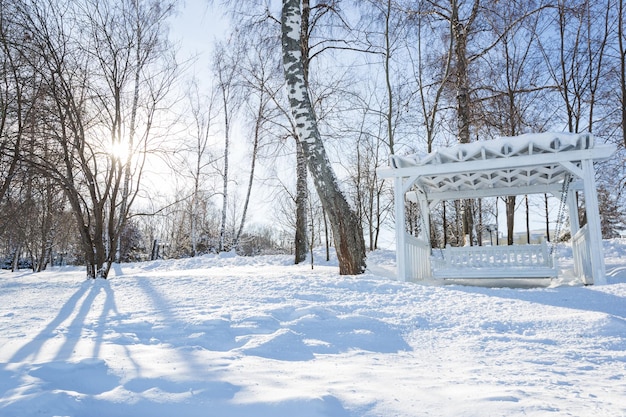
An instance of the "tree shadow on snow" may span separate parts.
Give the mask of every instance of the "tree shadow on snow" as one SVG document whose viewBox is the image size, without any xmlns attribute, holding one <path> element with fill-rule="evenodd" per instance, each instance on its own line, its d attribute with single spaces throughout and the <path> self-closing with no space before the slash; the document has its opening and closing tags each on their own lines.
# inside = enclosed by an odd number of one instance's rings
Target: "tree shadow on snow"
<svg viewBox="0 0 626 417">
<path fill-rule="evenodd" d="M 495 297 L 512 299 L 541 304 L 556 307 L 575 309 L 583 311 L 598 312 L 613 316 L 626 321 L 626 297 L 619 296 L 602 290 L 602 287 L 563 287 L 535 289 L 493 288 L 487 288 L 463 286 L 454 286 L 455 290 L 476 294 L 483 294 Z"/>
<path fill-rule="evenodd" d="M 236 386 L 210 377 L 211 370 L 200 372 L 204 379 L 175 381 L 169 376 L 139 377 L 142 373 L 141 365 L 132 356 L 141 353 L 141 344 L 153 344 L 149 339 L 141 340 L 135 337 L 124 343 L 119 332 L 141 332 L 142 326 L 136 322 L 124 323 L 125 316 L 120 315 L 111 282 L 103 280 L 89 280 L 83 282 L 62 306 L 57 314 L 34 338 L 23 345 L 6 364 L 0 364 L 0 415 L 71 415 L 75 417 L 101 415 L 112 416 L 145 415 L 157 416 L 186 415 L 207 415 L 207 404 L 213 401 L 229 401 L 241 389 Z M 177 318 L 166 299 L 150 284 L 144 283 L 144 289 L 150 296 L 164 322 L 184 331 L 185 323 Z M 130 366 L 125 368 L 121 377 L 118 369 L 111 369 L 101 348 L 105 342 L 111 342 L 124 352 Z M 92 342 L 92 352 L 82 349 L 82 354 L 91 353 L 91 358 L 77 360 L 75 353 L 79 340 Z M 119 403 L 115 396 L 110 399 L 101 398 L 103 393 L 124 392 L 137 399 L 131 403 Z M 207 368 L 207 364 L 198 363 L 185 351 L 181 351 L 180 359 L 187 360 L 189 369 Z M 144 328 L 148 336 L 151 332 L 153 325 L 149 323 Z M 165 404 L 161 398 L 179 398 Z M 46 343 L 55 338 L 55 347 Z M 96 299 L 104 302 L 95 304 Z M 123 358 L 116 356 L 116 362 Z M 40 361 L 46 355 L 46 361 Z"/>
<path fill-rule="evenodd" d="M 89 295 L 83 302 L 79 312 L 70 327 L 70 332 L 77 330 L 72 326 L 76 326 L 80 316 L 84 317 L 90 306 L 90 302 L 95 298 L 94 287 L 91 280 L 83 282 L 73 295 L 67 300 L 53 320 L 37 335 L 18 350 L 9 361 L 10 363 L 17 362 L 22 362 L 28 359 L 34 362 L 41 352 L 44 345 L 50 339 L 55 337 L 57 332 L 65 321 L 69 319 L 75 312 L 78 307 L 79 302 L 88 292 Z"/>
</svg>

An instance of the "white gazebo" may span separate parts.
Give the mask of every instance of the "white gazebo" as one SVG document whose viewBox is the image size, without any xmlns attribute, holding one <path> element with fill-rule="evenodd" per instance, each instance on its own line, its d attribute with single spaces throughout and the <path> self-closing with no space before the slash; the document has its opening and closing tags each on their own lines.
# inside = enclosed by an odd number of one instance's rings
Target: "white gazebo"
<svg viewBox="0 0 626 417">
<path fill-rule="evenodd" d="M 595 144 L 592 134 L 540 133 L 481 141 L 440 149 L 424 156 L 390 156 L 390 166 L 379 171 L 381 178 L 394 178 L 395 211 L 397 254 L 397 273 L 400 280 L 500 278 L 549 278 L 557 276 L 556 260 L 545 244 L 537 245 L 448 247 L 437 252 L 439 259 L 432 256 L 429 225 L 430 210 L 440 201 L 502 196 L 551 193 L 565 203 L 570 214 L 570 225 L 574 263 L 574 274 L 586 284 L 605 283 L 605 272 L 594 168 L 593 162 L 610 158 L 616 150 L 613 146 Z M 406 231 L 405 199 L 414 199 L 419 204 L 424 226 L 419 236 L 413 236 Z M 583 192 L 587 222 L 581 229 L 578 220 L 575 192 Z"/>
</svg>

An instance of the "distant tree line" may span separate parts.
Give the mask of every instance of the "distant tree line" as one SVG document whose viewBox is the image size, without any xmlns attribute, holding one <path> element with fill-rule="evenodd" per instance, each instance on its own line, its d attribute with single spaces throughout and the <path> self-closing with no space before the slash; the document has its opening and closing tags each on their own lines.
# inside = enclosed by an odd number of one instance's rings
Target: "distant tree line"
<svg viewBox="0 0 626 417">
<path fill-rule="evenodd" d="M 598 168 L 604 237 L 615 237 L 624 224 L 626 173 L 626 41 L 624 0 L 497 1 L 493 0 L 301 0 L 229 2 L 232 31 L 217 39 L 202 72 L 190 77 L 166 30 L 178 4 L 163 0 L 0 0 L 0 255 L 5 267 L 43 269 L 52 262 L 85 264 L 88 277 L 107 277 L 111 263 L 161 257 L 179 257 L 234 250 L 244 254 L 291 253 L 302 263 L 315 245 L 344 247 L 346 229 L 359 232 L 348 241 L 359 252 L 378 248 L 381 232 L 393 222 L 391 185 L 377 179 L 376 169 L 386 165 L 390 154 L 427 153 L 441 146 L 540 131 L 592 132 L 598 141 L 618 144 L 618 156 Z M 506 224 L 506 242 L 513 243 L 516 210 L 545 217 L 548 238 L 558 221 L 546 195 L 542 200 L 517 197 L 441 202 L 430 219 L 433 245 L 462 244 L 466 235 L 478 245 L 494 224 Z M 306 139 L 294 110 L 293 77 L 285 73 L 285 18 L 282 7 L 297 12 L 298 34 L 292 39 L 301 56 L 301 77 L 318 131 Z M 416 207 L 409 207 L 408 229 L 420 229 Z M 345 271 L 357 274 L 363 265 L 357 254 Z M 262 207 L 267 222 L 263 226 L 249 223 Z M 332 176 L 321 176 L 326 157 Z"/>
</svg>

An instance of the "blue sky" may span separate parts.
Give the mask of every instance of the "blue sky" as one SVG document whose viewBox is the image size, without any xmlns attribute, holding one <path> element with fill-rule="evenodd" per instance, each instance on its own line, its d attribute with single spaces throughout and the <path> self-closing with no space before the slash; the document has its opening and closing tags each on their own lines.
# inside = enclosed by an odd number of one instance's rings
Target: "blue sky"
<svg viewBox="0 0 626 417">
<path fill-rule="evenodd" d="M 181 60 L 197 54 L 197 61 L 195 65 L 195 71 L 199 74 L 208 69 L 210 57 L 211 47 L 215 39 L 220 37 L 227 29 L 228 24 L 220 9 L 220 5 L 212 4 L 207 0 L 188 0 L 180 3 L 177 15 L 171 19 L 170 28 L 170 39 L 175 43 L 180 44 L 179 57 Z"/>
</svg>

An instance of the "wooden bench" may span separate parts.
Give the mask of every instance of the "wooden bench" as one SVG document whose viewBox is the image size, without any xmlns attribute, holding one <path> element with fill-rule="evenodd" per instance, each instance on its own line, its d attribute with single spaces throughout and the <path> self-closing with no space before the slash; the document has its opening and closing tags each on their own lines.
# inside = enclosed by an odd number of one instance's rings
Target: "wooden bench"
<svg viewBox="0 0 626 417">
<path fill-rule="evenodd" d="M 545 242 L 537 245 L 489 246 L 454 247 L 448 246 L 440 251 L 434 250 L 431 260 L 433 278 L 446 279 L 467 279 L 522 278 L 552 278 L 558 275 L 555 259 L 550 253 L 548 246 Z"/>
</svg>

